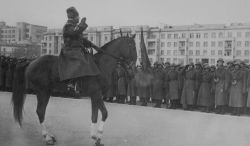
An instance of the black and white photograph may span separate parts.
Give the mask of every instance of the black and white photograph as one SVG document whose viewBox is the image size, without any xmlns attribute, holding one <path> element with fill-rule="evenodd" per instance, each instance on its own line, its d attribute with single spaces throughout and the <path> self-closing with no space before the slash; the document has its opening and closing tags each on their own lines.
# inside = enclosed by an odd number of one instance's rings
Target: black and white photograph
<svg viewBox="0 0 250 146">
<path fill-rule="evenodd" d="M 250 0 L 0 0 L 0 146 L 250 146 Z"/>
</svg>

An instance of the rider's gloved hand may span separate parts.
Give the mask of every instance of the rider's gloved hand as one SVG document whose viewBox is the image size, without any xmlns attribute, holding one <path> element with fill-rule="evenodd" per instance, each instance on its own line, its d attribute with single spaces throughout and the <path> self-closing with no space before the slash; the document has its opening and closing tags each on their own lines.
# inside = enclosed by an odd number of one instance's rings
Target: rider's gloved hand
<svg viewBox="0 0 250 146">
<path fill-rule="evenodd" d="M 79 24 L 79 27 L 83 27 L 85 31 L 85 29 L 89 26 L 86 24 L 86 17 L 82 18 Z"/>
</svg>

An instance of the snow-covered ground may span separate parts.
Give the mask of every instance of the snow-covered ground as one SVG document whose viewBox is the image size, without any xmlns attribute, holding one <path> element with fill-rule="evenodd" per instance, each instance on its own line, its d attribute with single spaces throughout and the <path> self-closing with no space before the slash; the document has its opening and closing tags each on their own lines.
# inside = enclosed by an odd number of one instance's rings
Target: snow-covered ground
<svg viewBox="0 0 250 146">
<path fill-rule="evenodd" d="M 104 134 L 103 143 L 107 146 L 250 146 L 250 117 L 239 117 L 227 115 L 220 115 L 178 110 L 160 109 L 150 107 L 146 107 L 106 103 L 109 113 L 108 119 L 104 129 Z M 57 137 L 57 146 L 91 146 L 95 143 L 89 138 L 90 121 L 91 117 L 90 99 L 70 99 L 51 97 L 47 110 L 46 119 L 49 130 Z M 13 120 L 11 102 L 11 94 L 6 92 L 0 92 L 0 146 L 43 146 L 45 144 L 42 138 L 37 116 L 35 112 L 36 106 L 36 97 L 31 95 L 27 96 L 24 109 L 24 118 L 22 130 Z"/>
</svg>

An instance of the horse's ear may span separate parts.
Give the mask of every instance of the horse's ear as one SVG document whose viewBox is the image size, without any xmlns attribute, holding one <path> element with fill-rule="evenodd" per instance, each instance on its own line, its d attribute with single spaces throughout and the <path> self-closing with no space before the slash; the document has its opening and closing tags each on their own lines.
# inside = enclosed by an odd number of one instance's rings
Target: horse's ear
<svg viewBox="0 0 250 146">
<path fill-rule="evenodd" d="M 136 34 L 135 34 L 131 36 L 133 37 L 131 38 L 135 39 Z"/>
</svg>

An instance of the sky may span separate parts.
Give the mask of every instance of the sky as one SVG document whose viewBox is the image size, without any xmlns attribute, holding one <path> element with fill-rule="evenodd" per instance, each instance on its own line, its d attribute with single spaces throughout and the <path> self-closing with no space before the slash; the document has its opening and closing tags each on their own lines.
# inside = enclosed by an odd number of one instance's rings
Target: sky
<svg viewBox="0 0 250 146">
<path fill-rule="evenodd" d="M 5 21 L 9 25 L 14 25 L 18 22 L 23 21 L 33 24 L 46 26 L 49 28 L 62 28 L 66 21 L 67 20 L 66 9 L 72 6 L 76 7 L 81 17 L 86 17 L 88 21 L 86 21 L 89 26 L 129 26 L 140 25 L 159 26 L 163 24 L 174 25 L 210 24 L 218 24 L 243 23 L 250 23 L 250 0 L 0 0 L 0 21 Z"/>
</svg>

